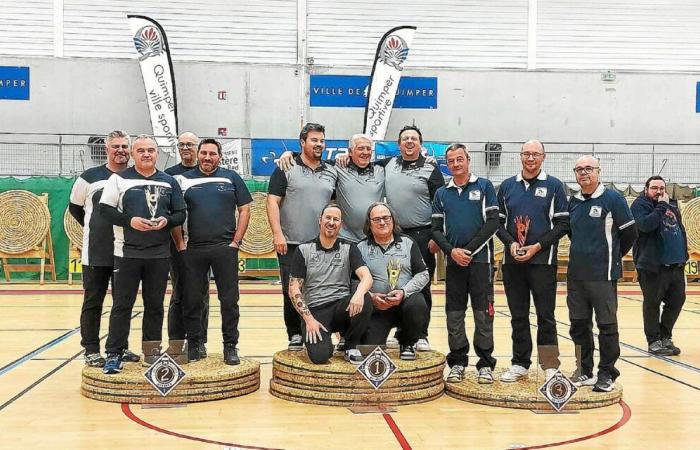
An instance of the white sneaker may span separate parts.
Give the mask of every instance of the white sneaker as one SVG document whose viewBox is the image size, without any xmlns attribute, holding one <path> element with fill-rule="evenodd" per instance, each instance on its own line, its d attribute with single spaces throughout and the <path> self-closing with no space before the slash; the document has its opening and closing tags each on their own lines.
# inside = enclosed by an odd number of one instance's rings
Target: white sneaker
<svg viewBox="0 0 700 450">
<path fill-rule="evenodd" d="M 392 336 L 391 336 L 387 338 L 386 343 L 387 348 L 399 348 L 399 342 L 397 338 Z"/>
<path fill-rule="evenodd" d="M 431 349 L 430 345 L 427 339 L 418 339 L 417 343 L 416 344 L 416 350 L 421 352 L 430 351 Z"/>
<path fill-rule="evenodd" d="M 519 365 L 512 365 L 509 369 L 500 376 L 500 381 L 502 382 L 509 383 L 517 381 L 525 377 L 529 374 L 527 369 Z"/>
<path fill-rule="evenodd" d="M 477 381 L 480 384 L 492 384 L 494 380 L 493 377 L 492 370 L 488 367 L 483 367 L 478 370 Z"/>
<path fill-rule="evenodd" d="M 554 368 L 547 368 L 549 369 L 545 369 L 545 380 L 549 380 L 551 378 L 557 373 L 558 369 Z"/>
</svg>

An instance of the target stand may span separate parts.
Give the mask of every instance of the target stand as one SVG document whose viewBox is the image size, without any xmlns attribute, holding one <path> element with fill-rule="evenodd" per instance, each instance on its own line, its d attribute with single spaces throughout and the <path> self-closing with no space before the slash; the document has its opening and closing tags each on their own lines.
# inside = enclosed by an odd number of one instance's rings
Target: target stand
<svg viewBox="0 0 700 450">
<path fill-rule="evenodd" d="M 273 396 L 289 401 L 331 406 L 359 407 L 376 406 L 394 406 L 426 402 L 439 398 L 444 392 L 443 372 L 445 364 L 445 356 L 435 351 L 419 352 L 415 361 L 401 361 L 397 350 L 390 350 L 386 352 L 396 369 L 377 389 L 358 371 L 356 366 L 346 361 L 341 353 L 336 353 L 327 364 L 312 364 L 305 351 L 295 352 L 285 350 L 276 353 L 273 358 L 273 376 L 270 382 L 270 391 Z M 376 371 L 384 371 L 387 367 L 376 367 Z"/>
<path fill-rule="evenodd" d="M 221 354 L 211 354 L 205 359 L 180 366 L 184 374 L 174 388 L 164 395 L 146 379 L 145 373 L 150 369 L 140 363 L 125 363 L 122 372 L 110 375 L 104 374 L 101 368 L 83 367 L 81 393 L 86 397 L 97 400 L 109 402 L 143 404 L 170 404 L 200 402 L 230 398 L 246 395 L 258 390 L 260 385 L 260 363 L 251 359 L 241 358 L 241 364 L 233 366 L 225 365 Z M 170 369 L 159 369 L 161 373 L 155 374 L 165 382 L 172 382 L 172 377 L 178 377 L 177 371 Z"/>
</svg>

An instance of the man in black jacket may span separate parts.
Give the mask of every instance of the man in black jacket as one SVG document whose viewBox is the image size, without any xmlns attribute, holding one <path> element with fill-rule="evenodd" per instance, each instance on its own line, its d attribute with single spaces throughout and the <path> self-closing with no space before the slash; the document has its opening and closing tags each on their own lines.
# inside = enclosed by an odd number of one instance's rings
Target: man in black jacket
<svg viewBox="0 0 700 450">
<path fill-rule="evenodd" d="M 671 204 L 664 179 L 660 176 L 652 176 L 646 182 L 644 192 L 633 203 L 631 209 L 639 230 L 639 236 L 633 247 L 633 254 L 643 295 L 643 310 L 644 330 L 649 347 L 649 352 L 656 355 L 669 356 L 680 354 L 680 349 L 673 344 L 672 331 L 686 298 L 684 265 L 688 259 L 686 232 L 681 219 L 680 211 L 676 205 Z M 660 312 L 662 301 L 664 305 Z"/>
</svg>

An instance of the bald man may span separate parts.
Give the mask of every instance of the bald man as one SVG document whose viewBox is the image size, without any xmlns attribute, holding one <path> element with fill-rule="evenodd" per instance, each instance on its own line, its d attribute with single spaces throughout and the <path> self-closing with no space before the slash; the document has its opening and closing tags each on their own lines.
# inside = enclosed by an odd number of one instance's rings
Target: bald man
<svg viewBox="0 0 700 450">
<path fill-rule="evenodd" d="M 569 309 L 570 335 L 580 352 L 579 365 L 571 380 L 578 386 L 593 386 L 593 392 L 611 392 L 614 388 L 614 381 L 621 374 L 614 364 L 620 356 L 619 335 L 617 321 L 617 281 L 622 275 L 622 258 L 631 248 L 637 236 L 637 226 L 624 197 L 615 191 L 604 187 L 600 182 L 601 167 L 598 158 L 588 155 L 577 159 L 574 170 L 580 191 L 571 197 L 569 207 L 571 244 L 567 276 L 567 304 Z M 593 311 L 596 317 L 600 357 L 597 378 L 593 373 L 594 336 L 592 331 Z"/>
</svg>

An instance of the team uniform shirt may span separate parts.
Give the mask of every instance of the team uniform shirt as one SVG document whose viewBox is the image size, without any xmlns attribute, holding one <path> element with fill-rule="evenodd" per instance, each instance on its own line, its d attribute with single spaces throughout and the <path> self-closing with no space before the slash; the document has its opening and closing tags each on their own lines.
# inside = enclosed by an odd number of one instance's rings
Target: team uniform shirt
<svg viewBox="0 0 700 450">
<path fill-rule="evenodd" d="M 538 243 L 542 237 L 553 229 L 555 218 L 565 217 L 569 216 L 567 200 L 563 185 L 557 178 L 548 175 L 541 170 L 539 175 L 529 183 L 523 178 L 521 173 L 516 176 L 504 180 L 500 186 L 497 196 L 501 219 L 505 219 L 505 227 L 508 233 L 518 242 L 518 227 L 523 232 L 527 226 L 524 245 L 530 245 Z M 525 263 L 556 265 L 558 240 L 545 251 L 540 251 Z M 504 252 L 504 264 L 510 264 L 517 263 L 508 250 Z"/>
<path fill-rule="evenodd" d="M 305 303 L 310 307 L 316 307 L 343 299 L 350 295 L 350 280 L 353 273 L 359 268 L 366 265 L 356 245 L 337 238 L 333 246 L 327 249 L 322 246 L 319 237 L 313 240 L 299 245 L 293 257 L 290 277 L 305 279 L 302 288 Z"/>
<path fill-rule="evenodd" d="M 661 247 L 660 260 L 661 264 L 666 265 L 686 264 L 687 259 L 687 244 L 685 234 L 681 228 L 679 218 L 680 215 L 677 209 L 670 205 L 666 209 L 659 231 L 662 243 Z"/>
<path fill-rule="evenodd" d="M 432 205 L 432 215 L 437 218 L 442 218 L 444 222 L 444 235 L 453 247 L 464 248 L 477 234 L 485 224 L 487 212 L 498 210 L 498 203 L 494 187 L 489 180 L 472 174 L 466 186 L 457 186 L 452 178 L 448 184 L 437 190 Z M 472 262 L 492 263 L 493 258 L 493 238 L 491 237 L 472 253 Z"/>
<path fill-rule="evenodd" d="M 210 175 L 204 174 L 198 167 L 175 177 L 181 187 L 187 206 L 187 219 L 183 227 L 186 231 L 188 247 L 197 247 L 223 243 L 230 244 L 233 239 L 236 228 L 235 212 L 237 208 L 252 202 L 251 194 L 240 175 L 234 171 L 219 167 Z"/>
<path fill-rule="evenodd" d="M 280 216 L 281 227 L 288 244 L 300 244 L 314 238 L 318 233 L 318 221 L 324 206 L 328 204 L 334 193 L 336 182 L 338 177 L 336 168 L 324 162 L 315 170 L 310 168 L 304 164 L 299 155 L 295 159 L 296 164 L 286 172 L 276 168 L 270 179 L 268 193 L 281 197 Z"/>
<path fill-rule="evenodd" d="M 385 166 L 385 189 L 387 202 L 395 209 L 397 218 L 400 225 L 404 230 L 414 228 L 431 226 L 432 211 L 431 202 L 436 191 L 444 185 L 444 177 L 437 166 L 426 162 L 424 156 L 420 155 L 416 161 L 406 161 L 400 156 L 389 159 Z"/>
<path fill-rule="evenodd" d="M 350 242 L 356 243 L 365 238 L 363 230 L 369 206 L 373 203 L 379 201 L 384 197 L 385 177 L 385 168 L 371 163 L 365 168 L 360 168 L 350 161 L 347 168 L 335 167 L 337 172 L 336 199 L 342 213 L 342 228 L 340 232 L 340 237 Z"/>
<path fill-rule="evenodd" d="M 171 176 L 159 170 L 149 177 L 143 176 L 133 167 L 118 174 L 113 174 L 107 182 L 100 200 L 101 204 L 115 208 L 121 216 L 114 226 L 114 255 L 118 257 L 143 259 L 166 258 L 170 255 L 169 245 L 170 239 L 170 229 L 181 224 L 183 220 L 172 220 L 171 215 L 179 212 L 184 219 L 184 212 L 186 207 L 180 187 L 176 180 Z M 149 219 L 153 216 L 158 217 L 162 216 L 168 219 L 168 224 L 162 229 L 155 231 L 138 231 L 130 227 L 130 218 L 137 217 Z M 147 199 L 147 194 L 157 198 L 157 207 L 154 214 L 150 211 Z"/>
<path fill-rule="evenodd" d="M 568 278 L 583 281 L 597 281 L 616 280 L 620 278 L 622 273 L 622 267 L 620 251 L 620 235 L 621 231 L 633 225 L 635 221 L 625 200 L 620 194 L 612 190 L 607 189 L 601 184 L 589 198 L 585 198 L 580 192 L 571 197 L 569 204 L 571 235 L 571 243 L 568 267 Z"/>
<path fill-rule="evenodd" d="M 175 165 L 165 169 L 164 172 L 169 175 L 173 176 L 177 175 L 181 175 L 198 167 L 196 166 L 186 166 L 181 163 L 179 163 Z"/>
<path fill-rule="evenodd" d="M 360 241 L 357 246 L 373 278 L 371 292 L 386 294 L 392 290 L 388 275 L 390 266 L 400 270 L 395 289 L 402 289 L 406 297 L 421 291 L 429 283 L 429 276 L 428 271 L 417 244 L 409 236 L 396 234 L 393 241 L 385 247 L 375 242 L 372 236 Z"/>
<path fill-rule="evenodd" d="M 109 267 L 113 265 L 114 255 L 114 237 L 112 224 L 100 213 L 99 206 L 100 199 L 105 185 L 114 172 L 108 169 L 106 164 L 86 170 L 78 177 L 72 188 L 70 196 L 70 203 L 84 209 L 83 229 L 83 239 L 81 251 L 81 260 L 83 265 Z"/>
</svg>

